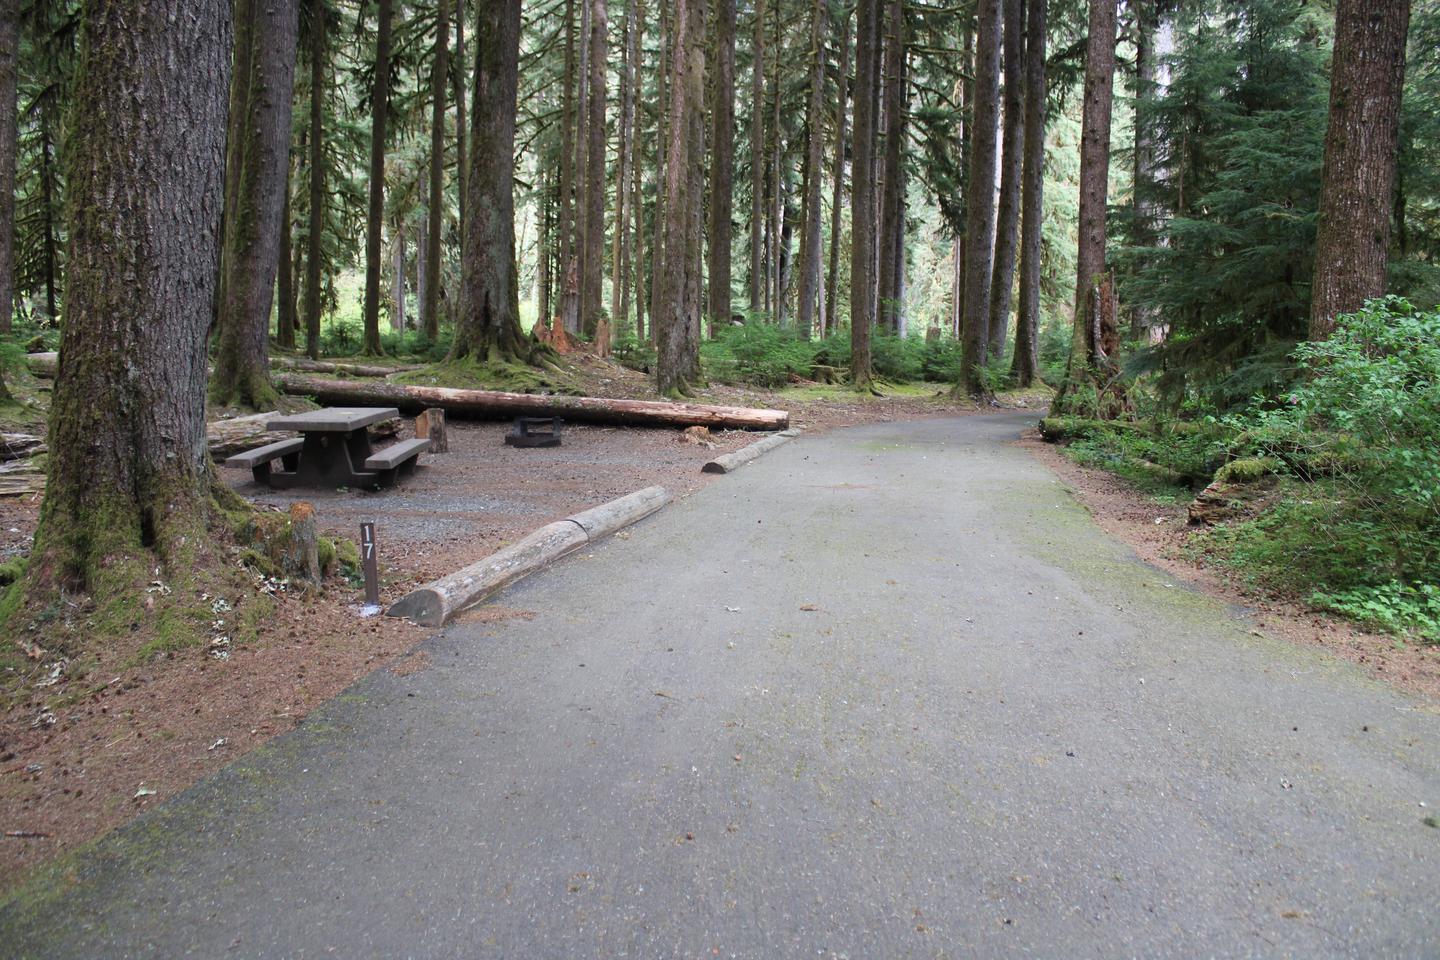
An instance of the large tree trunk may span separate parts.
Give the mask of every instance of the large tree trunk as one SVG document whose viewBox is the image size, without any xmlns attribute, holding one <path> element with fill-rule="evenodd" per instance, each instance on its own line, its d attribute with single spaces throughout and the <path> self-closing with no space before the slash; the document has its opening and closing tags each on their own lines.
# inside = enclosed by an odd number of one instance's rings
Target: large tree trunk
<svg viewBox="0 0 1440 960">
<path fill-rule="evenodd" d="M 218 312 L 219 340 L 210 397 L 218 404 L 269 410 L 277 397 L 269 378 L 268 345 L 270 318 L 280 257 L 282 217 L 287 180 L 298 18 L 295 0 L 238 0 L 234 6 L 236 45 L 230 102 L 227 187 Z"/>
<path fill-rule="evenodd" d="M 703 46 L 704 0 L 675 0 L 673 7 L 673 35 L 663 227 L 663 236 L 657 245 L 654 304 L 651 317 L 656 329 L 658 391 L 665 396 L 688 395 L 698 363 L 698 343 L 690 334 L 699 317 L 699 235 L 701 198 L 695 194 L 703 154 L 692 127 L 703 123 L 705 59 Z"/>
<path fill-rule="evenodd" d="M 1313 340 L 1325 339 L 1333 331 L 1335 316 L 1359 309 L 1366 299 L 1382 295 L 1385 285 L 1406 46 L 1411 0 L 1339 0 L 1336 15 L 1336 36 L 1332 62 L 1329 122 L 1326 135 L 1309 337 Z"/>
<path fill-rule="evenodd" d="M 432 121 L 429 168 L 429 191 L 427 231 L 422 269 L 424 273 L 422 305 L 423 331 L 427 340 L 432 343 L 439 338 L 439 301 L 442 254 L 442 230 L 444 214 L 444 157 L 447 78 L 449 70 L 449 44 L 450 22 L 449 0 L 438 0 L 435 47 L 432 66 Z"/>
<path fill-rule="evenodd" d="M 986 392 L 982 374 L 988 358 L 990 299 L 996 220 L 994 189 L 996 167 L 1001 31 L 1000 0 L 978 0 L 972 133 L 969 139 L 969 164 L 966 197 L 965 265 L 962 313 L 962 374 L 956 393 L 974 397 Z"/>
<path fill-rule="evenodd" d="M 610 312 L 612 329 L 617 331 L 628 323 L 629 304 L 627 275 L 630 240 L 628 225 L 634 201 L 629 184 L 630 168 L 634 160 L 634 59 L 637 49 L 635 0 L 628 0 L 622 39 L 623 43 L 619 93 L 621 108 L 619 121 L 615 213 L 612 246 Z"/>
<path fill-rule="evenodd" d="M 590 29 L 588 59 L 589 74 L 586 86 L 587 112 L 586 131 L 585 208 L 582 262 L 581 304 L 583 331 L 586 336 L 597 337 L 602 309 L 602 283 L 605 262 L 606 138 L 606 90 L 608 21 L 605 0 L 590 0 Z"/>
<path fill-rule="evenodd" d="M 471 168 L 466 240 L 463 246 L 463 311 L 458 321 L 450 357 L 500 362 L 530 358 L 531 351 L 520 326 L 518 284 L 514 242 L 513 162 L 516 120 L 521 0 L 489 0 L 481 5 L 475 41 L 476 67 L 472 97 Z"/>
<path fill-rule="evenodd" d="M 371 130 L 366 248 L 366 267 L 363 321 L 364 327 L 363 350 L 366 355 L 379 355 L 383 352 L 380 340 L 379 311 L 383 221 L 384 217 L 385 157 L 390 83 L 393 0 L 378 0 L 376 60 L 371 95 Z"/>
<path fill-rule="evenodd" d="M 708 223 L 708 287 L 706 305 L 711 337 L 717 325 L 728 324 L 731 316 L 732 231 L 734 172 L 736 0 L 718 0 L 715 18 L 716 27 L 715 46 L 717 54 L 712 90 L 710 147 L 711 151 Z"/>
<path fill-rule="evenodd" d="M 883 79 L 883 107 L 885 124 L 883 166 L 880 176 L 882 184 L 878 260 L 878 322 L 881 327 L 893 333 L 900 332 L 900 290 L 904 244 L 903 151 L 907 110 L 904 72 L 906 54 L 902 0 L 885 0 Z"/>
<path fill-rule="evenodd" d="M 1022 66 L 1024 39 L 1025 0 L 1003 0 L 1004 62 L 1004 114 L 1002 144 L 1001 184 L 997 217 L 995 251 L 990 295 L 987 355 L 992 358 L 1003 356 L 1012 298 L 1020 207 L 1023 145 L 1023 129 Z"/>
<path fill-rule="evenodd" d="M 466 0 L 457 0 L 456 31 L 456 44 L 451 73 L 453 77 L 454 97 L 456 108 L 456 145 L 459 222 L 462 241 L 465 234 L 465 224 L 469 191 L 469 167 L 467 137 L 468 133 L 467 94 L 467 66 L 464 29 L 468 13 Z"/>
<path fill-rule="evenodd" d="M 1075 388 L 1084 381 L 1095 385 L 1103 395 L 1115 397 L 1118 386 L 1114 364 L 1119 340 L 1113 306 L 1113 284 L 1108 280 L 1105 258 L 1106 212 L 1114 70 L 1115 66 L 1116 0 L 1090 0 L 1082 126 L 1075 321 L 1069 372 L 1056 403 L 1057 409 L 1067 409 Z M 1094 414 L 1114 414 L 1115 403 L 1108 403 Z"/>
<path fill-rule="evenodd" d="M 10 332 L 14 310 L 14 271 L 15 187 L 17 156 L 17 79 L 19 32 L 19 0 L 5 0 L 0 5 L 0 332 Z"/>
<path fill-rule="evenodd" d="M 559 284 L 560 288 L 560 324 L 568 334 L 579 334 L 579 268 L 575 229 L 575 206 L 576 184 L 579 173 L 576 155 L 579 114 L 576 92 L 577 73 L 576 62 L 576 47 L 575 0 L 566 0 L 566 27 L 564 69 L 562 88 L 562 116 L 560 178 L 561 201 L 559 230 L 560 236 Z M 472 158 L 472 163 L 479 163 L 478 158 Z M 484 41 L 477 37 L 477 44 Z"/>
<path fill-rule="evenodd" d="M 846 148 L 846 134 L 848 79 L 850 64 L 850 46 L 848 32 L 848 8 L 842 11 L 836 34 L 840 47 L 840 68 L 837 80 L 838 100 L 835 110 L 835 150 L 832 177 L 832 197 L 827 277 L 821 336 L 838 327 L 839 257 Z"/>
<path fill-rule="evenodd" d="M 403 220 L 397 218 L 392 227 L 392 286 L 391 329 L 398 334 L 403 334 L 406 327 L 406 280 L 405 275 L 407 258 Z"/>
<path fill-rule="evenodd" d="M 801 262 L 797 309 L 797 323 L 802 335 L 808 337 L 813 335 L 820 270 L 821 242 L 821 182 L 823 178 L 823 126 L 822 122 L 825 75 L 825 23 L 829 16 L 827 0 L 815 0 L 812 15 L 810 88 L 806 124 L 806 151 L 800 258 Z"/>
<path fill-rule="evenodd" d="M 224 181 L 227 96 L 231 67 L 231 6 L 228 0 L 131 0 L 88 5 L 81 25 L 83 55 L 73 90 L 68 160 L 69 274 L 59 370 L 50 414 L 48 483 L 26 589 L 26 603 L 37 612 L 50 606 L 60 591 L 106 591 L 111 601 L 153 579 L 156 565 L 192 577 L 205 556 L 207 508 L 211 480 L 205 426 L 206 340 L 216 293 Z"/>
<path fill-rule="evenodd" d="M 276 330 L 278 343 L 282 348 L 293 349 L 295 345 L 296 317 L 295 282 L 296 275 L 293 243 L 290 177 L 290 164 L 287 156 L 285 167 L 286 179 L 284 186 L 280 228 L 277 287 L 276 297 L 277 305 Z"/>
<path fill-rule="evenodd" d="M 319 359 L 321 330 L 322 237 L 326 218 L 327 189 L 325 176 L 323 103 L 328 55 L 328 45 L 325 34 L 325 0 L 309 0 L 311 43 L 310 55 L 309 170 L 309 219 L 306 255 L 305 318 L 307 355 L 313 360 Z"/>
<path fill-rule="evenodd" d="M 751 207 L 749 229 L 749 254 L 750 260 L 748 282 L 749 308 L 752 313 L 761 311 L 764 300 L 764 246 L 765 242 L 764 219 L 765 170 L 764 157 L 764 90 L 764 24 L 766 0 L 756 0 L 754 17 L 752 63 L 750 146 L 751 168 Z"/>
<path fill-rule="evenodd" d="M 1011 367 L 1013 379 L 1018 387 L 1030 387 L 1039 377 L 1038 338 L 1044 208 L 1043 203 L 1046 112 L 1046 34 L 1047 0 L 1028 0 L 1025 53 L 1025 86 L 1024 155 L 1022 177 L 1022 228 L 1020 244 L 1019 287 L 1015 349 Z"/>
<path fill-rule="evenodd" d="M 856 390 L 870 390 L 872 385 L 871 336 L 875 318 L 875 285 L 874 281 L 876 228 L 874 176 L 876 137 L 875 109 L 878 66 L 879 0 L 857 0 L 856 77 L 854 95 L 854 129 L 852 174 L 851 315 L 851 381 Z"/>
</svg>

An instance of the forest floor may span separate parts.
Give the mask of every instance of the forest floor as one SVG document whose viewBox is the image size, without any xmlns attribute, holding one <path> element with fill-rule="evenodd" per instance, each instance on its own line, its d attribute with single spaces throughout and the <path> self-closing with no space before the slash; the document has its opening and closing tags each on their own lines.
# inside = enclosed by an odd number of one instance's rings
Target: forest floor
<svg viewBox="0 0 1440 960">
<path fill-rule="evenodd" d="M 1247 584 L 1238 572 L 1204 560 L 1189 544 L 1205 528 L 1188 524 L 1187 504 L 1160 500 L 1113 473 L 1075 463 L 1056 446 L 1031 433 L 1021 443 L 1062 479 L 1103 530 L 1129 544 L 1143 560 L 1201 589 L 1212 596 L 1253 609 L 1258 630 L 1293 643 L 1323 648 L 1329 655 L 1358 664 L 1379 679 L 1440 704 L 1440 647 L 1408 643 L 1391 634 L 1370 632 L 1353 623 L 1314 610 L 1297 597 L 1279 596 Z"/>
<path fill-rule="evenodd" d="M 386 667 L 401 673 L 418 667 L 410 652 L 430 631 L 386 618 L 359 619 L 360 587 L 334 579 L 319 596 L 275 591 L 254 638 L 217 660 L 204 641 L 144 658 L 137 655 L 150 638 L 142 628 L 78 677 L 0 678 L 0 834 L 0 891 L 17 883 L 30 868 L 107 832 L 285 731 L 367 673 Z M 262 508 L 282 509 L 297 498 L 314 503 L 323 534 L 356 538 L 361 520 L 376 522 L 384 600 L 393 601 L 418 584 L 482 558 L 538 526 L 654 483 L 683 498 L 713 478 L 699 471 L 704 461 L 757 439 L 744 431 L 716 432 L 707 443 L 688 442 L 678 430 L 566 425 L 562 448 L 518 450 L 502 443 L 508 424 L 449 421 L 450 453 L 425 457 L 422 471 L 392 490 L 279 492 L 256 486 L 244 469 L 220 468 L 223 479 Z M 787 408 L 794 424 L 814 434 L 839 426 L 977 412 L 973 406 L 949 401 L 943 385 L 896 386 L 884 397 L 860 397 L 844 388 L 806 384 L 780 391 L 714 386 L 696 402 Z M 645 397 L 649 378 L 605 361 L 581 357 L 567 360 L 566 388 L 597 396 Z M 0 560 L 27 553 L 38 517 L 39 496 L 0 500 Z M 1039 407 L 1048 398 L 1039 392 L 1006 397 L 1006 406 Z M 227 597 L 237 619 L 258 597 Z M 504 617 L 503 607 L 470 616 Z"/>
</svg>

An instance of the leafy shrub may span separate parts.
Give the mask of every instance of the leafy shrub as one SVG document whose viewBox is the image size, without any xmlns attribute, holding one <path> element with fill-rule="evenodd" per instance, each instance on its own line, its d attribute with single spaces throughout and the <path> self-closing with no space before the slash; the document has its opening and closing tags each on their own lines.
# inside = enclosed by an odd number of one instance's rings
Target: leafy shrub
<svg viewBox="0 0 1440 960">
<path fill-rule="evenodd" d="M 1312 604 L 1322 609 L 1327 609 L 1364 623 L 1397 633 L 1413 633 L 1425 642 L 1440 643 L 1440 586 L 1428 583 L 1413 585 L 1392 580 L 1384 584 L 1335 592 L 1316 591 L 1310 598 Z"/>
<path fill-rule="evenodd" d="M 817 345 L 799 337 L 794 327 L 778 327 L 753 320 L 743 324 L 722 329 L 716 339 L 702 344 L 701 354 L 711 377 L 721 382 L 746 383 L 766 387 L 777 387 L 789 382 L 792 375 L 808 377 L 816 354 Z"/>
<path fill-rule="evenodd" d="M 652 372 L 657 361 L 656 351 L 649 341 L 636 336 L 632 329 L 624 329 L 612 344 L 612 356 L 616 362 L 630 369 L 645 373 Z"/>
</svg>

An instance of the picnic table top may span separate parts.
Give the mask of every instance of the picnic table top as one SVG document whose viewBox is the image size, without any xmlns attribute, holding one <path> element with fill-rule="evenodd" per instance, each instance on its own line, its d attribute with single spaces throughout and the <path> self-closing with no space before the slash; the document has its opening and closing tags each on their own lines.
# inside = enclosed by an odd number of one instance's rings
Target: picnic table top
<svg viewBox="0 0 1440 960">
<path fill-rule="evenodd" d="M 336 407 L 276 418 L 267 422 L 267 430 L 291 430 L 301 432 L 351 432 L 381 421 L 399 416 L 398 408 L 357 407 Z"/>
</svg>

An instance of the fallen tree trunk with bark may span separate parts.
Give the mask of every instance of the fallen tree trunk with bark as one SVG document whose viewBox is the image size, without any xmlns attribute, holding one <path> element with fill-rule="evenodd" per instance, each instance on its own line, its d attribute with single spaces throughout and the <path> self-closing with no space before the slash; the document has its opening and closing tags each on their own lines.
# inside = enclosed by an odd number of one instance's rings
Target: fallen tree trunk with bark
<svg viewBox="0 0 1440 960">
<path fill-rule="evenodd" d="M 375 381 L 357 382 L 282 375 L 275 377 L 276 385 L 286 394 L 312 396 L 322 404 L 350 406 L 394 406 L 408 413 L 438 407 L 454 414 L 479 418 L 506 419 L 517 416 L 560 417 L 567 420 L 629 425 L 683 427 L 697 425 L 714 428 L 773 431 L 789 428 L 788 412 L 779 410 L 640 400 L 524 394 L 482 390 L 406 385 Z"/>
<path fill-rule="evenodd" d="M 270 364 L 274 368 L 314 373 L 327 373 L 358 377 L 384 377 L 421 368 L 415 365 L 384 366 L 332 361 L 315 361 L 304 358 L 278 357 L 271 357 Z M 42 352 L 26 354 L 26 361 L 32 373 L 41 377 L 54 378 L 58 369 L 58 352 Z"/>
<path fill-rule="evenodd" d="M 311 373 L 329 373 L 360 377 L 386 377 L 398 373 L 420 369 L 418 365 L 397 365 L 391 366 L 330 361 L 318 361 L 302 358 L 278 356 L 270 358 L 271 367 L 276 368 L 294 370 Z"/>
</svg>

